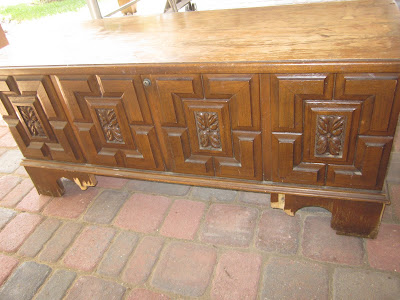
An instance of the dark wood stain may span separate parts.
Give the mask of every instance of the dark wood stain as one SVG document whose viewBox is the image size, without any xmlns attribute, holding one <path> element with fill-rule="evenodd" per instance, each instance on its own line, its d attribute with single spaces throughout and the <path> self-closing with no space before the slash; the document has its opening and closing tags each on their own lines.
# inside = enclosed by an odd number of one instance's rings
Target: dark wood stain
<svg viewBox="0 0 400 300">
<path fill-rule="evenodd" d="M 75 181 L 83 189 L 96 184 L 95 175 L 101 175 L 270 193 L 273 207 L 283 209 L 291 215 L 304 206 L 321 206 L 332 212 L 332 227 L 339 233 L 373 238 L 377 234 L 383 209 L 389 202 L 383 190 L 385 176 L 400 108 L 400 15 L 393 1 L 355 1 L 218 11 L 181 13 L 168 15 L 101 20 L 72 25 L 66 29 L 50 28 L 47 34 L 34 27 L 22 41 L 13 41 L 0 52 L 0 110 L 25 158 L 23 164 L 40 194 L 60 196 L 64 193 L 60 178 L 65 177 Z"/>
</svg>

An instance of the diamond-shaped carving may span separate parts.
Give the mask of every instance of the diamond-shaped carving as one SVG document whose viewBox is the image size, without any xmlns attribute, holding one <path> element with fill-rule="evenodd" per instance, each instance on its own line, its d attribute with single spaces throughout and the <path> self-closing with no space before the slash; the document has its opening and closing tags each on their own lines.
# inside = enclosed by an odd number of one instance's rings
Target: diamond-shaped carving
<svg viewBox="0 0 400 300">
<path fill-rule="evenodd" d="M 152 169 L 163 170 L 164 167 L 150 111 L 139 76 L 100 75 L 102 76 L 57 76 L 57 80 L 74 124 L 76 128 L 88 161 L 95 164 L 127 167 L 138 169 Z"/>
<path fill-rule="evenodd" d="M 343 148 L 343 138 L 346 119 L 345 116 L 331 115 L 319 115 L 317 118 L 317 126 L 315 151 L 317 156 L 326 156 L 341 157 Z"/>
<path fill-rule="evenodd" d="M 336 74 L 299 74 L 281 75 L 271 75 L 272 145 L 272 156 L 278 158 L 272 161 L 272 180 L 291 183 L 300 183 L 375 189 L 381 189 L 389 156 L 392 137 L 386 136 L 393 134 L 400 106 L 392 105 L 398 95 L 398 74 Z"/>
<path fill-rule="evenodd" d="M 262 161 L 260 123 L 260 92 L 258 75 L 238 74 L 203 74 L 202 76 L 194 75 L 161 75 L 152 77 L 152 81 L 156 83 L 152 88 L 148 90 L 149 94 L 158 96 L 154 101 L 159 105 L 160 115 L 160 126 L 168 144 L 171 160 L 167 162 L 167 166 L 171 171 L 193 174 L 258 180 L 262 180 Z"/>
<path fill-rule="evenodd" d="M 46 135 L 35 112 L 33 108 L 30 106 L 19 106 L 18 109 L 27 127 L 27 128 L 32 136 L 46 137 Z"/>
<path fill-rule="evenodd" d="M 72 128 L 69 124 L 63 110 L 59 99 L 49 76 L 12 76 L 0 77 L 0 110 L 9 126 L 11 132 L 25 158 L 46 159 L 73 162 L 79 162 L 84 161 L 81 151 L 73 132 Z"/>
<path fill-rule="evenodd" d="M 218 117 L 217 113 L 211 112 L 195 112 L 196 126 L 198 134 L 199 140 L 200 149 L 206 149 L 221 150 L 220 132 L 219 125 Z"/>
<path fill-rule="evenodd" d="M 119 124 L 117 118 L 115 111 L 113 109 L 97 108 L 99 109 L 95 109 L 106 140 L 107 142 L 112 143 L 118 143 L 123 144 L 124 142 Z"/>
</svg>

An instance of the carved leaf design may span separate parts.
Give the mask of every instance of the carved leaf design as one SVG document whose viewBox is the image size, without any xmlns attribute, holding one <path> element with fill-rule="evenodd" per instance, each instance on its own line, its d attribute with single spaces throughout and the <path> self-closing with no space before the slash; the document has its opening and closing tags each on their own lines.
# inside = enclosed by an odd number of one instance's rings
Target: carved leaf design
<svg viewBox="0 0 400 300">
<path fill-rule="evenodd" d="M 329 139 L 329 145 L 330 153 L 333 155 L 338 155 L 340 154 L 341 146 L 341 140 L 337 137 L 333 137 Z"/>
<path fill-rule="evenodd" d="M 33 108 L 29 106 L 19 106 L 18 108 L 23 120 L 32 136 L 45 137 L 46 137 L 46 135 L 40 122 Z"/>
<path fill-rule="evenodd" d="M 341 116 L 333 115 L 319 115 L 317 118 L 316 146 L 315 149 L 317 155 L 336 156 L 340 156 L 342 150 L 343 136 L 345 124 L 345 117 Z"/>
<path fill-rule="evenodd" d="M 327 151 L 328 145 L 328 140 L 326 136 L 325 136 L 322 135 L 317 137 L 316 148 L 316 150 L 317 154 L 321 155 L 325 153 Z"/>
<path fill-rule="evenodd" d="M 219 134 L 216 132 L 211 132 L 209 136 L 210 144 L 211 142 L 212 147 L 216 148 L 220 148 L 221 146 Z"/>
<path fill-rule="evenodd" d="M 317 125 L 318 132 L 319 134 L 324 135 L 328 133 L 328 126 L 329 122 L 328 120 L 328 116 L 320 116 L 318 119 L 318 127 Z"/>
<path fill-rule="evenodd" d="M 337 136 L 341 135 L 343 131 L 344 125 L 344 118 L 341 116 L 336 116 L 332 118 L 331 133 L 332 135 Z"/>
<path fill-rule="evenodd" d="M 214 112 L 195 112 L 195 117 L 200 147 L 204 149 L 221 149 L 221 143 L 220 138 L 219 127 L 218 114 Z"/>
<path fill-rule="evenodd" d="M 209 139 L 208 132 L 206 131 L 201 131 L 199 134 L 200 145 L 205 148 L 209 146 Z"/>
<path fill-rule="evenodd" d="M 207 119 L 206 113 L 201 112 L 196 114 L 196 118 L 197 124 L 199 129 L 204 130 L 207 128 L 207 124 L 206 117 Z"/>
<path fill-rule="evenodd" d="M 100 124 L 107 142 L 116 143 L 124 143 L 124 142 L 119 124 L 117 118 L 115 111 L 111 109 L 100 108 L 95 110 L 98 116 Z"/>
<path fill-rule="evenodd" d="M 211 130 L 217 130 L 218 128 L 218 119 L 216 114 L 209 114 L 208 121 L 208 126 L 210 129 Z"/>
</svg>

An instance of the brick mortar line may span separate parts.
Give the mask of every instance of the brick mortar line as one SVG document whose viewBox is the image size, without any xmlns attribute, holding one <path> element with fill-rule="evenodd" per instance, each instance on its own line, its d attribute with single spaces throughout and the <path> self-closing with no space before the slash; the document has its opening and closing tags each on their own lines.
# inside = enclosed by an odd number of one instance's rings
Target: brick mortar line
<svg viewBox="0 0 400 300">
<path fill-rule="evenodd" d="M 97 193 L 89 203 L 85 209 L 82 212 L 75 220 L 76 220 L 83 223 L 84 222 L 88 223 L 87 221 L 83 219 L 83 218 L 91 207 L 92 207 L 94 203 L 97 199 L 104 191 L 105 189 L 103 188 L 95 187 L 93 188 L 98 189 Z M 84 193 L 86 190 L 79 189 L 81 190 L 79 191 Z M 59 197 L 53 197 L 52 202 L 54 198 L 61 198 Z M 51 202 L 49 201 L 47 205 L 46 206 Z"/>
<path fill-rule="evenodd" d="M 266 267 L 271 259 L 272 255 L 270 254 L 262 258 L 262 261 L 260 269 L 260 275 L 258 285 L 257 295 L 257 299 L 262 299 L 263 289 L 264 283 L 266 279 L 265 276 L 265 271 Z"/>
<path fill-rule="evenodd" d="M 328 272 L 328 294 L 329 300 L 334 300 L 334 288 L 335 290 L 334 281 L 334 274 L 336 267 L 332 265 L 328 264 L 323 264 L 326 265 Z"/>
<path fill-rule="evenodd" d="M 13 176 L 21 178 L 21 181 L 11 190 L 5 195 L 0 199 L 0 207 L 8 208 L 12 208 L 14 209 L 33 189 L 36 189 L 35 186 L 34 186 L 25 193 L 23 193 L 23 195 L 19 201 L 14 205 L 10 207 L 2 206 L 2 201 L 4 201 L 3 199 L 13 191 L 19 186 L 20 186 L 25 179 L 28 179 L 26 178 L 22 178 L 19 176 L 11 175 Z M 3 175 L 0 175 L 0 179 L 2 176 Z"/>
<path fill-rule="evenodd" d="M 367 268 L 360 266 L 353 266 L 323 262 L 313 260 L 303 257 L 299 257 L 295 255 L 290 255 L 290 256 L 277 253 L 267 253 L 263 252 L 262 255 L 264 262 L 272 257 L 288 257 L 298 261 L 305 261 L 317 263 L 317 264 L 330 266 L 330 269 L 334 269 L 338 267 L 343 267 L 361 270 L 365 270 Z M 132 286 L 121 280 L 115 280 L 118 278 L 112 277 L 108 277 L 97 274 L 93 271 L 89 272 L 73 269 L 67 268 L 63 265 L 61 268 L 57 268 L 59 263 L 52 264 L 44 263 L 53 269 L 65 269 L 74 271 L 77 275 L 76 279 L 82 276 L 87 275 L 92 276 L 103 279 L 108 281 L 112 281 L 120 284 L 128 289 L 133 289 L 140 288 L 141 285 Z M 230 248 L 219 246 L 217 249 L 217 253 L 223 253 L 228 252 Z M 260 280 L 260 284 L 264 283 L 263 282 L 263 275 L 265 272 L 265 268 L 266 264 L 264 263 L 261 268 Z M 21 264 L 26 261 L 34 261 L 43 264 L 42 262 L 38 262 L 35 258 L 26 258 L 22 259 L 16 268 Z M 242 252 L 249 252 L 254 253 L 253 249 L 242 249 L 241 253 Z M 211 287 L 214 276 L 213 274 L 208 285 Z M 215 269 L 219 261 L 219 257 L 217 254 L 217 259 L 214 267 Z M 378 271 L 384 273 L 391 273 L 388 271 L 384 271 L 372 269 L 374 271 Z M 153 268 L 153 273 L 156 268 L 156 263 Z M 396 274 L 395 273 L 396 277 L 400 277 L 400 274 Z M 167 294 L 167 291 L 162 291 L 162 293 Z M 169 243 L 176 241 L 171 239 Z M 168 242 L 168 241 L 164 245 L 164 250 Z M 159 254 L 158 259 L 161 257 L 162 253 Z M 260 286 L 259 288 L 261 293 L 262 288 Z M 146 282 L 150 282 L 150 275 L 148 281 Z M 70 287 L 74 286 L 72 283 Z M 200 297 L 195 299 L 201 299 Z"/>
<path fill-rule="evenodd" d="M 249 244 L 249 247 L 257 248 L 257 240 L 259 236 L 259 227 L 261 220 L 262 216 L 266 210 L 263 210 L 257 209 L 257 217 L 255 221 L 254 227 L 253 234 L 252 238 Z"/>
<path fill-rule="evenodd" d="M 171 202 L 164 213 L 163 217 L 161 219 L 158 228 L 154 231 L 157 233 L 161 235 L 162 236 L 160 232 L 165 222 L 165 220 L 169 214 L 173 206 L 177 199 L 166 197 L 167 198 L 171 200 Z"/>
<path fill-rule="evenodd" d="M 15 215 L 10 218 L 3 226 L 0 230 L 0 232 L 14 219 L 18 216 L 18 212 L 11 208 L 5 208 L 8 209 L 15 211 Z"/>
<path fill-rule="evenodd" d="M 86 227 L 83 223 L 81 227 L 73 237 L 71 241 L 67 247 L 64 250 L 56 262 L 44 262 L 44 263 L 53 265 L 57 265 L 58 264 L 64 267 L 64 268 L 67 267 L 63 264 L 63 260 L 66 254 L 70 249 L 75 242 L 76 240 L 82 233 L 87 226 Z M 47 248 L 47 245 L 50 240 L 49 240 L 44 247 L 43 247 L 41 252 L 37 255 L 38 260 L 39 258 L 39 257 L 42 251 L 44 251 L 45 248 Z M 60 228 L 56 231 L 60 230 L 61 226 Z"/>
<path fill-rule="evenodd" d="M 216 276 L 216 273 L 217 267 L 220 261 L 221 257 L 225 252 L 221 250 L 222 249 L 217 246 L 219 245 L 212 245 L 211 248 L 215 249 L 216 253 L 216 258 L 212 273 L 211 273 L 207 287 L 205 291 L 201 297 L 204 297 L 204 299 L 211 299 L 211 292 L 214 280 Z"/>
<path fill-rule="evenodd" d="M 297 212 L 294 214 L 298 214 L 299 216 L 300 222 L 300 227 L 298 241 L 298 246 L 295 255 L 299 256 L 303 256 L 303 246 L 302 248 L 304 233 L 305 225 L 305 221 L 308 216 Z"/>
<path fill-rule="evenodd" d="M 48 275 L 43 282 L 41 286 L 39 286 L 38 290 L 36 292 L 33 296 L 32 300 L 35 300 L 40 293 L 42 289 L 43 291 L 44 286 L 48 283 L 50 279 L 58 269 L 51 268 L 51 272 Z M 65 297 L 65 294 L 64 295 Z"/>
<path fill-rule="evenodd" d="M 85 226 L 82 222 L 83 227 L 75 236 L 74 240 L 71 242 L 70 246 L 73 244 L 77 236 L 79 236 L 81 231 L 85 228 Z M 325 264 L 335 266 L 342 266 L 349 267 L 348 265 L 338 264 L 324 262 Z M 64 251 L 64 255 L 60 259 L 55 265 L 58 265 L 60 261 L 61 263 L 63 257 L 68 250 L 68 248 Z M 319 216 L 319 213 L 308 213 L 307 211 L 307 215 L 303 217 L 305 218 L 310 215 L 314 215 L 318 214 Z M 232 249 L 231 248 L 222 246 L 221 251 L 228 249 Z M 371 268 L 373 271 L 386 272 L 381 270 L 380 270 Z M 251 251 L 248 246 L 247 250 L 246 248 L 240 248 L 242 251 L 246 249 L 246 250 Z M 365 266 L 359 266 L 358 269 L 366 269 Z M 118 227 L 117 227 L 113 229 L 116 229 L 118 233 L 118 229 L 120 231 L 122 230 Z M 100 277 L 92 271 L 93 275 L 96 277 Z M 321 263 L 321 262 L 313 260 L 310 261 Z M 172 239 L 174 240 L 183 241 L 180 239 Z M 211 202 L 212 201 L 208 201 L 209 207 Z M 204 213 L 203 218 L 203 220 L 206 214 L 207 213 Z M 201 232 L 200 231 L 200 227 L 198 231 L 197 233 Z M 395 275 L 398 276 L 400 276 L 396 273 L 395 271 Z M 115 283 L 115 278 L 113 278 L 112 279 Z M 124 283 L 123 286 L 126 286 L 125 282 L 122 283 Z M 158 260 L 161 256 L 161 253 L 158 258 Z M 215 267 L 217 266 L 218 260 L 217 261 Z M 31 261 L 34 259 L 27 259 Z M 233 248 L 237 250 L 237 247 Z M 153 272 L 155 268 L 155 266 L 154 265 Z M 76 272 L 77 274 L 81 272 Z M 87 274 L 83 272 L 82 272 L 83 274 Z M 89 223 L 87 224 L 91 224 L 93 223 Z M 148 235 L 147 233 L 146 237 Z M 43 250 L 44 246 L 42 249 Z M 22 260 L 21 263 L 23 262 Z M 78 270 L 73 270 L 76 271 Z M 210 283 L 212 282 L 211 280 Z M 44 215 L 43 217 L 45 217 Z M 70 220 L 69 218 L 68 220 Z M 97 223 L 96 225 L 98 225 Z M 133 230 L 132 232 L 134 232 Z M 189 240 L 188 242 L 190 242 Z M 7 254 L 9 254 L 8 252 Z M 61 226 L 60 227 L 61 229 Z M 47 242 L 46 243 L 47 245 Z M 300 244 L 301 246 L 301 243 Z M 165 245 L 164 246 L 165 248 Z M 125 265 L 126 267 L 126 264 Z M 122 275 L 122 272 L 121 273 Z"/>
<path fill-rule="evenodd" d="M 121 281 L 126 283 L 126 282 L 122 280 L 122 276 L 125 274 L 127 267 L 129 264 L 131 260 L 136 252 L 139 245 L 146 236 L 147 235 L 139 235 L 136 244 L 133 248 L 129 255 L 128 256 L 127 260 L 122 269 L 118 275 L 117 277 L 112 277 L 115 278 L 119 278 Z M 133 232 L 135 231 L 131 231 L 129 232 Z"/>
<path fill-rule="evenodd" d="M 196 232 L 193 238 L 193 241 L 197 241 L 201 242 L 201 234 L 205 225 L 206 217 L 208 215 L 211 205 L 211 201 L 205 203 L 205 208 L 204 206 L 203 214 L 199 222 L 199 224 Z"/>
<path fill-rule="evenodd" d="M 122 231 L 114 229 L 113 237 L 110 240 L 106 246 L 106 247 L 101 255 L 99 260 L 97 264 L 91 271 L 94 274 L 99 275 L 103 275 L 99 273 L 98 272 L 101 262 L 105 259 L 106 254 L 107 254 L 111 247 L 115 242 L 118 236 L 122 235 Z"/>
<path fill-rule="evenodd" d="M 115 226 L 119 228 L 118 226 L 114 225 L 116 219 L 119 215 L 125 204 L 135 193 L 134 191 L 125 190 L 121 189 L 122 192 L 128 192 L 128 195 L 124 202 L 119 208 L 113 217 L 108 224 Z"/>
<path fill-rule="evenodd" d="M 162 257 L 164 256 L 166 249 L 168 246 L 177 241 L 169 241 L 167 238 L 163 243 L 163 244 L 159 253 L 153 265 L 147 278 L 142 284 L 152 286 L 151 283 L 153 281 L 154 277 L 155 270 L 156 270 Z"/>
</svg>

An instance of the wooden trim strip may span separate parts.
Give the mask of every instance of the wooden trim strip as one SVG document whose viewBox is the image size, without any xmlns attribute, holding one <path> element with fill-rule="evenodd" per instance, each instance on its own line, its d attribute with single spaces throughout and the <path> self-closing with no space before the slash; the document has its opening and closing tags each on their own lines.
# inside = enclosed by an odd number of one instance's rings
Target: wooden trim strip
<svg viewBox="0 0 400 300">
<path fill-rule="evenodd" d="M 314 61 L 292 62 L 249 62 L 245 63 L 239 62 L 203 63 L 179 63 L 157 64 L 124 64 L 102 65 L 79 65 L 57 66 L 38 66 L 24 67 L 20 66 L 0 67 L 0 75 L 44 75 L 42 74 L 56 75 L 60 74 L 67 75 L 78 75 L 83 73 L 89 75 L 101 75 L 105 74 L 110 75 L 130 75 L 170 73 L 168 74 L 195 73 L 242 73 L 316 73 L 322 72 L 337 73 L 353 72 L 360 73 L 367 73 L 371 72 L 380 73 L 396 73 L 400 72 L 400 60 L 392 61 Z"/>
<path fill-rule="evenodd" d="M 189 176 L 176 174 L 168 172 L 163 172 L 136 170 L 121 168 L 109 167 L 86 164 L 85 165 L 59 162 L 24 159 L 21 164 L 23 166 L 40 168 L 45 169 L 53 169 L 107 176 L 135 179 L 200 186 L 207 187 L 231 189 L 255 192 L 275 193 L 325 198 L 331 198 L 343 200 L 356 201 L 373 202 L 389 204 L 391 202 L 386 199 L 386 195 L 379 191 L 371 191 L 343 189 L 330 187 L 318 187 L 286 185 L 268 181 L 256 182 L 223 178 L 212 178 L 193 175 Z"/>
</svg>

